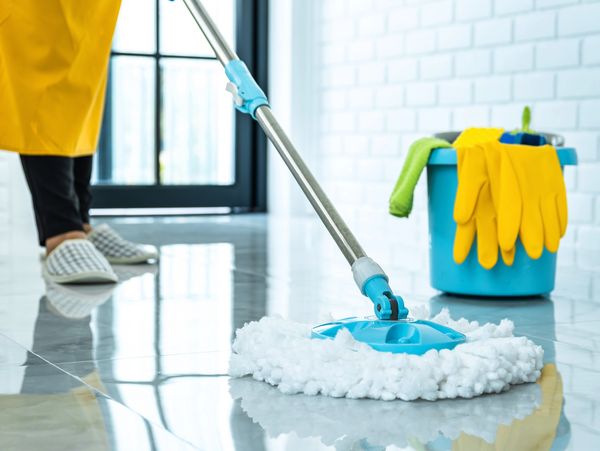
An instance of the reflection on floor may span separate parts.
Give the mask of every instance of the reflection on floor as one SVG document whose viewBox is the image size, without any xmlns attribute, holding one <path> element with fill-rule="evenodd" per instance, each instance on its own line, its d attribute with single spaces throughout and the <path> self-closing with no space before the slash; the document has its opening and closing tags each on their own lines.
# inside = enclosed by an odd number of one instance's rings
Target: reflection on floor
<svg viewBox="0 0 600 451">
<path fill-rule="evenodd" d="M 162 258 L 158 264 L 116 267 L 121 281 L 117 286 L 62 286 L 43 283 L 36 253 L 12 256 L 3 262 L 0 280 L 0 450 L 233 450 L 534 449 L 596 449 L 600 443 L 600 300 L 579 287 L 583 268 L 560 268 L 559 294 L 551 298 L 503 301 L 458 298 L 435 293 L 416 278 L 402 294 L 416 302 L 427 302 L 433 312 L 449 307 L 452 316 L 487 322 L 507 317 L 514 320 L 517 334 L 527 335 L 544 347 L 546 366 L 540 383 L 517 387 L 508 393 L 469 400 L 412 403 L 367 401 L 284 395 L 264 384 L 249 379 L 231 380 L 226 375 L 231 341 L 237 327 L 270 313 L 313 324 L 329 316 L 370 314 L 370 305 L 356 293 L 348 270 L 317 222 L 309 220 L 282 221 L 260 215 L 210 218 L 113 220 L 113 226 L 129 238 L 160 245 Z M 405 281 L 407 275 L 391 272 L 392 280 Z M 597 273 L 586 271 L 590 280 L 600 280 Z"/>
</svg>

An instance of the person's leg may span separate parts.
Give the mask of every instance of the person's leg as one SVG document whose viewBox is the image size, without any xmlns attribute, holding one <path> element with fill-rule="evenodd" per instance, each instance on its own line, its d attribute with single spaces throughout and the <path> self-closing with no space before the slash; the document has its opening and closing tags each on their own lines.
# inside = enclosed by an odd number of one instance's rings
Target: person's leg
<svg viewBox="0 0 600 451">
<path fill-rule="evenodd" d="M 78 157 L 73 159 L 74 190 L 78 200 L 80 217 L 82 222 L 84 231 L 88 234 L 92 229 L 90 222 L 90 217 L 89 212 L 92 199 L 91 187 L 90 183 L 93 164 L 93 156 L 85 156 L 83 157 Z"/>
<path fill-rule="evenodd" d="M 73 165 L 74 189 L 78 199 L 80 216 L 84 231 L 88 234 L 88 238 L 101 253 L 106 257 L 109 262 L 117 264 L 128 264 L 145 262 L 158 258 L 158 250 L 153 246 L 141 245 L 130 242 L 124 239 L 114 230 L 106 224 L 102 224 L 95 228 L 90 225 L 90 218 L 89 214 L 92 198 L 90 181 L 92 172 L 93 161 L 92 156 L 73 158 Z"/>
<path fill-rule="evenodd" d="M 35 214 L 39 241 L 40 245 L 45 246 L 48 254 L 61 243 L 68 239 L 86 238 L 79 210 L 79 203 L 74 189 L 73 158 L 54 156 L 39 156 L 21 155 L 21 161 L 32 198 Z"/>
</svg>

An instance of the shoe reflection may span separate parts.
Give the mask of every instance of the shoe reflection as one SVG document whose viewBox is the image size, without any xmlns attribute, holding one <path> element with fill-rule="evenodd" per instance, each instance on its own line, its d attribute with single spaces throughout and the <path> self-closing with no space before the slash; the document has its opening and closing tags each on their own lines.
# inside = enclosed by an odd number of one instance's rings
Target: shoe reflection
<svg viewBox="0 0 600 451">
<path fill-rule="evenodd" d="M 45 295 L 40 302 L 41 307 L 45 305 L 47 309 L 55 313 L 55 318 L 82 319 L 90 316 L 93 310 L 106 302 L 111 296 L 115 288 L 114 284 L 67 285 L 46 281 L 46 291 Z M 40 307 L 40 313 L 38 316 L 38 321 L 44 321 L 44 316 L 51 316 Z M 88 324 L 90 319 L 86 319 Z M 42 330 L 47 330 L 43 326 Z"/>
<path fill-rule="evenodd" d="M 112 449 L 107 431 L 110 429 L 104 410 L 101 399 L 91 387 L 102 388 L 101 380 L 92 360 L 92 334 L 90 326 L 89 306 L 104 298 L 88 291 L 88 296 L 79 307 L 71 295 L 67 296 L 65 292 L 48 291 L 55 303 L 45 294 L 40 300 L 38 314 L 33 333 L 33 347 L 23 365 L 25 369 L 19 393 L 0 396 L 2 414 L 0 440 L 3 449 L 33 450 L 60 449 L 85 449 L 100 451 Z M 51 360 L 67 350 L 70 357 L 82 362 L 75 373 L 70 376 L 37 357 L 40 347 L 44 349 L 47 359 Z M 51 335 L 56 346 L 51 352 L 44 344 Z M 78 343 L 74 348 L 69 340 L 74 336 L 78 336 Z"/>
<path fill-rule="evenodd" d="M 37 317 L 32 331 L 33 344 L 23 363 L 24 371 L 11 373 L 23 375 L 19 390 L 3 390 L 0 396 L 0 449 L 25 451 L 50 450 L 86 450 L 97 451 L 138 449 L 145 450 L 174 449 L 169 446 L 163 448 L 157 441 L 163 432 L 156 432 L 150 423 L 114 402 L 102 394 L 107 392 L 94 359 L 94 335 L 91 327 L 92 311 L 111 298 L 112 291 L 105 286 L 66 286 L 49 284 L 44 295 L 40 299 Z M 59 367 L 68 368 L 68 373 L 62 370 L 47 362 L 56 362 Z M 124 427 L 128 432 L 126 437 L 122 434 Z M 12 388 L 16 384 L 10 380 Z"/>
</svg>

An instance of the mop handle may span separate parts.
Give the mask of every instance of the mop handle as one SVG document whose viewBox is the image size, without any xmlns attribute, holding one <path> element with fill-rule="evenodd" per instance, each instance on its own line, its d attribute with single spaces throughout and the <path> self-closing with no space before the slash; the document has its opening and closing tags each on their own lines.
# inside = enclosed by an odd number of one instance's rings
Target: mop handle
<svg viewBox="0 0 600 451">
<path fill-rule="evenodd" d="M 308 168 L 273 114 L 269 106 L 265 104 L 257 107 L 253 114 L 263 130 L 277 150 L 304 193 L 345 257 L 350 265 L 360 258 L 366 256 L 364 251 Z M 213 49 L 219 61 L 226 68 L 231 61 L 239 60 L 238 56 L 229 46 L 208 14 L 201 2 L 197 0 L 183 0 L 195 19 L 204 35 Z"/>
<path fill-rule="evenodd" d="M 203 6 L 200 0 L 183 0 L 221 63 L 230 81 L 227 88 L 233 95 L 237 109 L 255 118 L 281 157 L 348 262 L 351 266 L 355 282 L 363 294 L 369 297 L 374 304 L 375 312 L 380 319 L 391 319 L 406 318 L 408 311 L 404 306 L 402 298 L 394 295 L 388 284 L 388 278 L 378 264 L 368 257 L 323 190 L 304 162 L 291 141 L 274 116 L 264 93 L 257 84 L 245 65 L 227 43 Z"/>
</svg>

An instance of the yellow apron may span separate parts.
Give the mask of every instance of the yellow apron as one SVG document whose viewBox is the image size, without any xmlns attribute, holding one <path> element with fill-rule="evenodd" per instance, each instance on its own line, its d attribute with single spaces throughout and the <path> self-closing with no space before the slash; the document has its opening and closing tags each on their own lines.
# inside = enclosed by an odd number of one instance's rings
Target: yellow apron
<svg viewBox="0 0 600 451">
<path fill-rule="evenodd" d="M 92 154 L 96 149 L 102 117 L 110 48 L 121 0 L 0 0 L 0 148 L 30 155 L 55 155 L 72 157 Z"/>
</svg>

